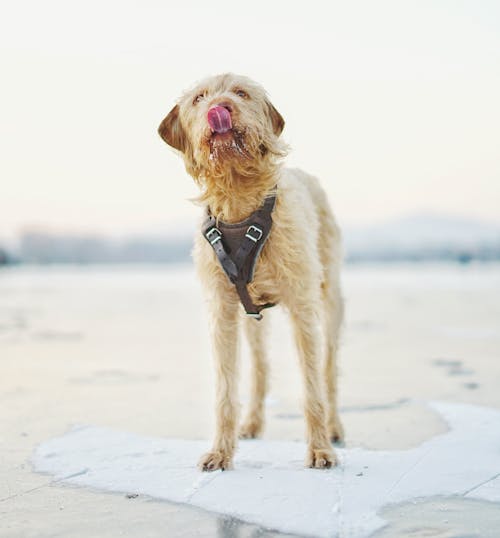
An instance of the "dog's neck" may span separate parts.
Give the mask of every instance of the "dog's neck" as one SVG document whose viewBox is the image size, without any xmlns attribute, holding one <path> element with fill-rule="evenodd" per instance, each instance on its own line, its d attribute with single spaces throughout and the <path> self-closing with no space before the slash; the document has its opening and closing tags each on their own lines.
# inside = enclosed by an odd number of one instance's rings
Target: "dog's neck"
<svg viewBox="0 0 500 538">
<path fill-rule="evenodd" d="M 265 169 L 244 176 L 233 171 L 216 177 L 206 175 L 202 182 L 204 189 L 200 199 L 209 209 L 211 214 L 227 223 L 235 223 L 244 220 L 262 205 L 266 197 L 273 189 L 277 183 L 279 168 L 275 167 Z"/>
</svg>

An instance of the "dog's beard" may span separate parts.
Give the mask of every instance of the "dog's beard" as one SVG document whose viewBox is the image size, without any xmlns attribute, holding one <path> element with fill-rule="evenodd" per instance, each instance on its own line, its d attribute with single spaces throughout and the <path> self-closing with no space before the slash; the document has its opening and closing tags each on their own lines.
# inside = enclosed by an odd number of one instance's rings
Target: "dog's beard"
<svg viewBox="0 0 500 538">
<path fill-rule="evenodd" d="M 210 177 L 220 179 L 249 178 L 264 173 L 270 169 L 277 157 L 283 156 L 284 153 L 270 134 L 248 126 L 233 125 L 231 129 L 224 133 L 214 134 L 208 129 L 202 133 L 198 143 L 193 145 L 192 161 L 195 165 L 190 173 L 194 177 L 203 181 Z"/>
<path fill-rule="evenodd" d="M 208 159 L 211 165 L 216 167 L 220 167 L 235 161 L 248 160 L 252 158 L 251 150 L 246 141 L 247 137 L 246 131 L 238 128 L 234 128 L 222 134 L 211 133 L 206 140 L 206 144 L 209 154 Z"/>
</svg>

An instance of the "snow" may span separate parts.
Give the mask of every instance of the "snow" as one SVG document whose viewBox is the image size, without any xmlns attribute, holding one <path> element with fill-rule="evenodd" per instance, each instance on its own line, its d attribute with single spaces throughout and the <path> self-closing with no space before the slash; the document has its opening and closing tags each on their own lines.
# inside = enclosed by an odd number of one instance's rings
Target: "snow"
<svg viewBox="0 0 500 538">
<path fill-rule="evenodd" d="M 363 538 L 385 524 L 378 514 L 388 504 L 437 496 L 457 496 L 500 502 L 500 411 L 483 407 L 441 402 L 429 402 L 429 407 L 443 417 L 450 430 L 412 449 L 400 451 L 377 451 L 358 448 L 336 449 L 340 459 L 339 467 L 329 470 L 303 469 L 304 443 L 267 441 L 245 441 L 240 443 L 235 462 L 235 470 L 208 474 L 199 472 L 194 465 L 201 454 L 209 448 L 207 442 L 153 438 L 93 426 L 77 427 L 61 437 L 49 440 L 40 445 L 33 456 L 34 470 L 54 475 L 55 481 L 110 491 L 142 494 L 155 498 L 191 505 L 284 532 L 320 537 L 335 536 Z"/>
</svg>

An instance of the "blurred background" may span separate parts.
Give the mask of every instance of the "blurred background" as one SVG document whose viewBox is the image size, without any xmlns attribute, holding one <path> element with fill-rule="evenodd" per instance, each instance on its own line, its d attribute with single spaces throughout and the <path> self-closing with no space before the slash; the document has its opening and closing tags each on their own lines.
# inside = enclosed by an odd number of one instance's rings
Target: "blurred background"
<svg viewBox="0 0 500 538">
<path fill-rule="evenodd" d="M 159 139 L 156 128 L 183 91 L 205 76 L 232 70 L 260 81 L 287 122 L 283 136 L 292 148 L 287 163 L 319 176 L 343 230 L 346 263 L 342 275 L 347 308 L 340 359 L 340 401 L 348 448 L 407 449 L 448 428 L 424 403 L 434 398 L 500 407 L 500 15 L 500 3 L 486 0 L 247 2 L 93 0 L 0 2 L 0 433 L 0 536 L 166 536 L 234 536 L 235 524 L 187 508 L 55 485 L 48 477 L 33 473 L 29 462 L 36 444 L 67 431 L 73 424 L 93 424 L 153 436 L 208 440 L 213 432 L 213 383 L 206 313 L 189 254 L 201 209 L 190 201 L 199 193 L 178 156 Z M 277 308 L 265 313 L 271 318 L 271 390 L 267 403 L 267 439 L 302 440 L 301 381 L 285 315 Z M 248 350 L 243 342 L 242 403 L 247 401 Z M 425 510 L 417 507 L 407 519 L 415 537 Z M 479 505 L 476 524 L 487 526 Z M 392 536 L 407 535 L 399 523 Z M 442 499 L 437 520 L 448 505 Z"/>
<path fill-rule="evenodd" d="M 188 258 L 190 236 L 198 210 L 190 201 L 198 192 L 179 160 L 161 141 L 155 130 L 182 91 L 205 76 L 227 71 L 244 74 L 262 83 L 287 122 L 284 136 L 292 148 L 288 162 L 320 177 L 343 227 L 348 259 L 498 258 L 500 250 L 500 128 L 500 7 L 496 1 L 314 2 L 310 4 L 256 1 L 246 6 L 232 2 L 92 1 L 31 1 L 1 2 L 0 49 L 2 74 L 0 192 L 0 244 L 3 259 L 26 262 L 162 262 Z"/>
</svg>

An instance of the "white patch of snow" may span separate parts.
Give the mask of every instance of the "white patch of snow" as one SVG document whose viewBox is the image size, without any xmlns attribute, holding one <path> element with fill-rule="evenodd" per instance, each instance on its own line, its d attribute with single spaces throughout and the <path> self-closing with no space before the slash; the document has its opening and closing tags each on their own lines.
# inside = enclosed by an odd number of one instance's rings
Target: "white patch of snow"
<svg viewBox="0 0 500 538">
<path fill-rule="evenodd" d="M 233 471 L 205 474 L 196 470 L 195 463 L 208 446 L 206 442 L 152 438 L 95 427 L 82 427 L 40 445 L 33 458 L 35 470 L 53 475 L 58 481 L 110 491 L 138 493 L 161 499 L 188 504 L 277 530 L 304 535 L 321 536 L 365 537 L 385 524 L 378 514 L 385 505 L 425 497 L 454 495 L 500 502 L 500 411 L 482 407 L 431 401 L 430 407 L 441 414 L 451 429 L 446 433 L 435 437 L 412 449 L 403 451 L 377 451 L 361 449 L 337 449 L 341 464 L 331 471 L 303 469 L 304 444 L 292 442 L 248 441 L 240 443 Z"/>
</svg>

